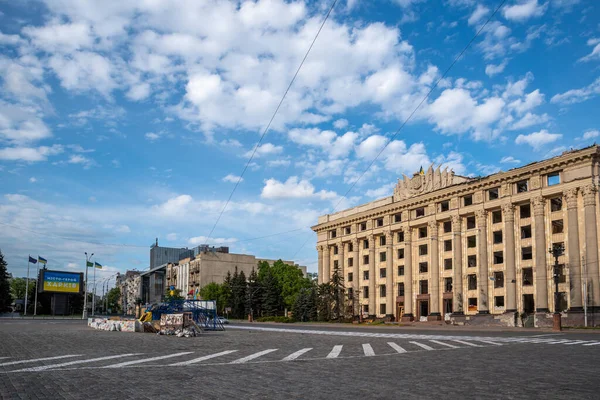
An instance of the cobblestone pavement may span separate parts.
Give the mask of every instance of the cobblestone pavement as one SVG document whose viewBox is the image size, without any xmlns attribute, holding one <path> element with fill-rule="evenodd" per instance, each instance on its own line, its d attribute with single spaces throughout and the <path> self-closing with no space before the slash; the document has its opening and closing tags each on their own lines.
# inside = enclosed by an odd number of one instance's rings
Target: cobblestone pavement
<svg viewBox="0 0 600 400">
<path fill-rule="evenodd" d="M 83 321 L 0 321 L 0 399 L 80 399 L 137 398 L 168 399 L 185 397 L 194 399 L 233 398 L 440 398 L 598 398 L 600 389 L 599 373 L 600 335 L 539 332 L 470 332 L 462 330 L 404 330 L 400 328 L 357 329 L 351 326 L 254 325 L 242 324 L 229 327 L 226 332 L 210 332 L 195 338 L 181 338 L 138 333 L 96 331 L 87 327 Z"/>
</svg>

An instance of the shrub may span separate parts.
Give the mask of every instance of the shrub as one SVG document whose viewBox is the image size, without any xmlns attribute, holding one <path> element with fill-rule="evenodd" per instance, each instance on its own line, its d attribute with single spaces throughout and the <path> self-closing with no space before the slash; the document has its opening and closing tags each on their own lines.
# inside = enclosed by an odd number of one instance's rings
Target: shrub
<svg viewBox="0 0 600 400">
<path fill-rule="evenodd" d="M 293 323 L 294 321 L 293 319 L 288 317 L 282 316 L 268 316 L 266 317 L 261 317 L 256 319 L 257 322 L 269 322 L 288 323 Z"/>
</svg>

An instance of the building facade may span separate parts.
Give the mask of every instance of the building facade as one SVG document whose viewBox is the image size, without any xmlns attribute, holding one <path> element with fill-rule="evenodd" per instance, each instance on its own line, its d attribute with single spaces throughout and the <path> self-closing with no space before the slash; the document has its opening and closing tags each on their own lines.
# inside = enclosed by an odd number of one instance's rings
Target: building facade
<svg viewBox="0 0 600 400">
<path fill-rule="evenodd" d="M 597 189 L 600 170 L 600 152 L 598 146 L 593 146 L 522 167 L 481 178 L 460 177 L 438 167 L 399 180 L 392 196 L 333 214 L 320 217 L 316 226 L 319 282 L 327 282 L 335 271 L 342 274 L 355 310 L 372 316 L 401 318 L 405 320 L 478 316 L 511 322 L 516 314 L 536 315 L 536 325 L 545 325 L 555 308 L 553 279 L 556 261 L 549 249 L 564 248 L 558 259 L 558 309 L 576 317 L 585 306 L 591 313 L 600 306 L 598 224 L 600 220 Z"/>
<path fill-rule="evenodd" d="M 141 298 L 141 279 L 139 271 L 129 270 L 124 274 L 117 274 L 116 279 L 116 285 L 120 290 L 120 294 L 119 303 L 124 313 L 130 315 L 135 314 L 135 308 L 137 300 Z"/>
</svg>

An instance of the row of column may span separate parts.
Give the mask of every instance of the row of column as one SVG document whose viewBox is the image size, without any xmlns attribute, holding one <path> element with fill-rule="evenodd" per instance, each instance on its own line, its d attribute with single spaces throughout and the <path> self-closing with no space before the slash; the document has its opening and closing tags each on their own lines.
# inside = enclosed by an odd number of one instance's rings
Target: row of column
<svg viewBox="0 0 600 400">
<path fill-rule="evenodd" d="M 568 261 L 570 268 L 570 310 L 582 309 L 582 277 L 587 273 L 590 283 L 589 291 L 591 306 L 600 306 L 599 270 L 598 259 L 598 242 L 596 224 L 596 199 L 597 189 L 595 185 L 589 185 L 580 190 L 583 195 L 585 230 L 585 268 L 581 269 L 578 216 L 578 188 L 570 189 L 564 192 L 567 209 L 568 233 Z M 536 312 L 548 312 L 548 267 L 546 252 L 547 246 L 546 240 L 545 213 L 546 200 L 542 196 L 532 199 L 535 249 L 536 292 L 535 296 Z M 515 205 L 507 203 L 501 206 L 504 228 L 506 312 L 513 312 L 517 310 L 516 286 L 515 237 Z M 479 269 L 478 274 L 478 307 L 480 315 L 489 313 L 488 285 L 489 278 L 487 245 L 488 241 L 487 224 L 489 212 L 479 209 L 476 213 Z M 464 314 L 462 260 L 462 217 L 454 214 L 451 218 L 452 223 L 453 247 L 453 314 Z M 438 221 L 429 221 L 429 228 L 431 243 L 431 269 L 430 316 L 440 316 L 440 310 Z M 413 304 L 412 269 L 412 227 L 405 230 L 405 261 L 404 265 L 406 280 L 404 302 L 407 317 L 412 316 Z M 385 234 L 386 240 L 386 301 L 388 314 L 394 314 L 393 279 L 393 235 L 388 230 Z M 376 265 L 374 236 L 369 234 L 369 312 L 376 315 Z M 324 252 L 325 246 L 317 246 L 318 253 L 319 283 L 328 282 L 333 271 L 331 267 L 329 249 Z M 352 288 L 358 293 L 360 279 L 359 275 L 358 244 L 357 239 L 352 239 L 352 252 L 348 255 L 353 258 L 353 277 Z M 340 255 L 339 269 L 344 272 L 344 243 L 340 243 L 338 250 Z"/>
</svg>

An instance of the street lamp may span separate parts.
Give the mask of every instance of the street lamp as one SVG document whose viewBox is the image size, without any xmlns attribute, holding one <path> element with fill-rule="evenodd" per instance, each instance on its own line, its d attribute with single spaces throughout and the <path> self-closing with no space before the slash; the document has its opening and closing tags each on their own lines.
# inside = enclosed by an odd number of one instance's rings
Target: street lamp
<svg viewBox="0 0 600 400">
<path fill-rule="evenodd" d="M 560 269 L 559 262 L 558 258 L 564 253 L 564 244 L 556 245 L 549 249 L 549 253 L 553 255 L 555 259 L 554 270 L 554 275 L 553 273 L 555 287 L 554 300 L 553 329 L 555 331 L 561 331 L 562 327 L 561 314 L 559 308 L 559 281 Z"/>
<path fill-rule="evenodd" d="M 88 266 L 89 262 L 93 256 L 94 254 L 93 252 L 88 258 L 88 254 L 89 253 L 85 252 L 86 259 L 86 263 L 85 284 L 85 290 L 84 303 L 84 307 L 82 317 L 82 319 L 86 319 L 88 315 L 87 309 L 87 305 L 88 285 Z"/>
</svg>

